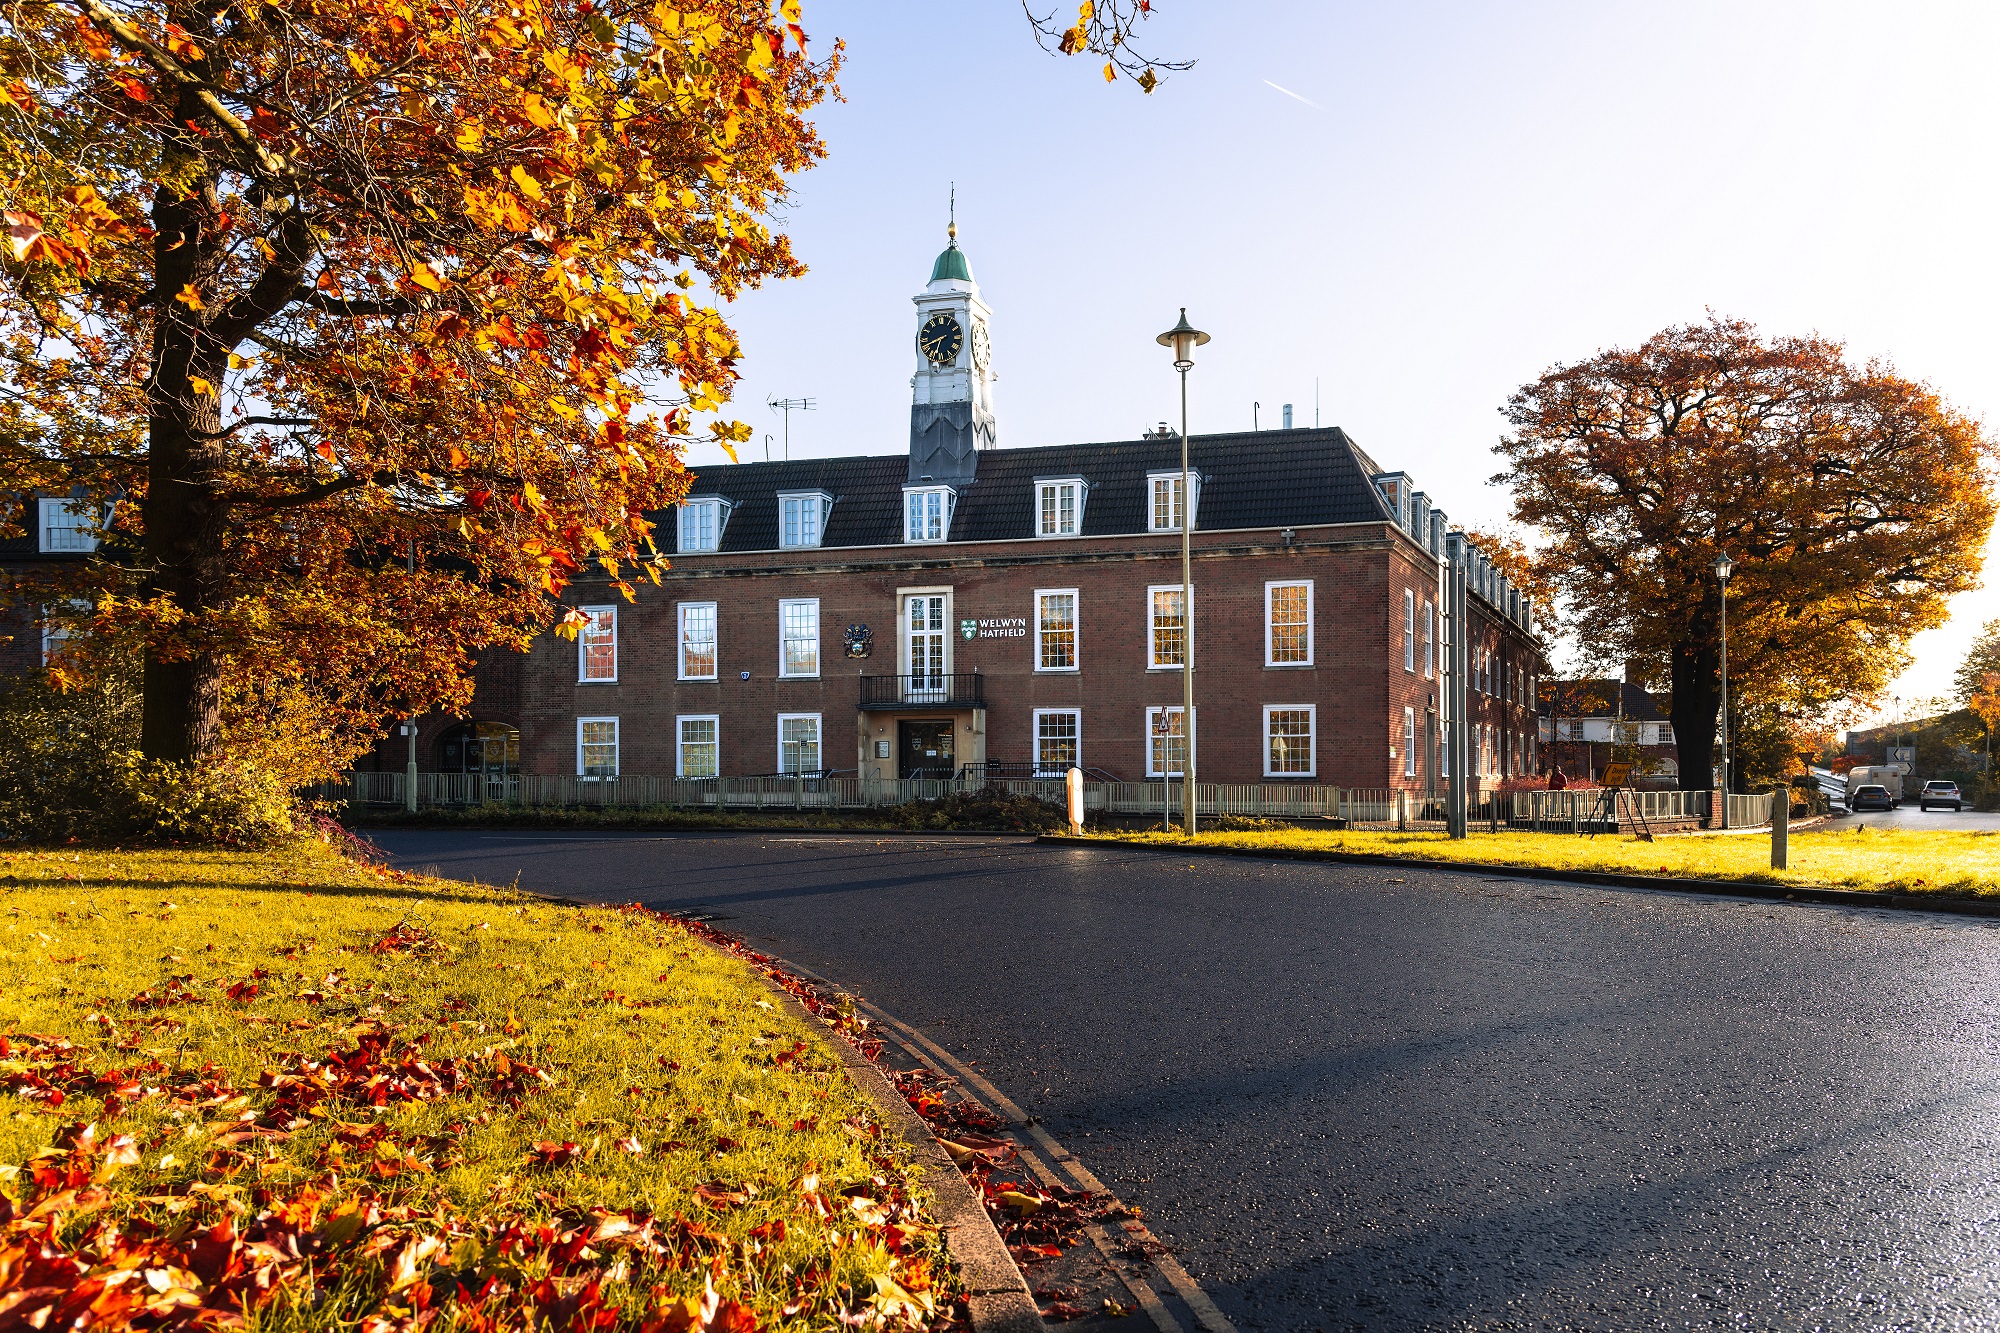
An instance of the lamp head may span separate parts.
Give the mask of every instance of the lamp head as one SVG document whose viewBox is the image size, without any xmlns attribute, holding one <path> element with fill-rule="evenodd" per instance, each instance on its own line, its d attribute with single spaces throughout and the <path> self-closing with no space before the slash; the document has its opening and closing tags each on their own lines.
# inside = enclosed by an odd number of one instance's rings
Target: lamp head
<svg viewBox="0 0 2000 1333">
<path fill-rule="evenodd" d="M 1719 581 L 1725 583 L 1730 579 L 1733 569 L 1733 563 L 1725 551 L 1719 554 L 1713 562 L 1713 568 Z"/>
<path fill-rule="evenodd" d="M 1173 349 L 1175 369 L 1184 371 L 1193 365 L 1193 349 L 1210 341 L 1210 335 L 1195 328 L 1189 324 L 1184 307 L 1182 307 L 1179 321 L 1175 327 L 1159 335 L 1156 340 L 1161 345 Z"/>
</svg>

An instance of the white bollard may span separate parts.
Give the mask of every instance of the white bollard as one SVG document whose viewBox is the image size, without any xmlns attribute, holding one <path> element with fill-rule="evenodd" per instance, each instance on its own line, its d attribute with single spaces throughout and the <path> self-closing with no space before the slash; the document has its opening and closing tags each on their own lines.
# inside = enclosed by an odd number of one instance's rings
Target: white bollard
<svg viewBox="0 0 2000 1333">
<path fill-rule="evenodd" d="M 1073 767 L 1066 772 L 1065 782 L 1068 817 L 1072 834 L 1079 834 L 1083 831 L 1084 809 L 1084 775 L 1080 769 Z"/>
</svg>

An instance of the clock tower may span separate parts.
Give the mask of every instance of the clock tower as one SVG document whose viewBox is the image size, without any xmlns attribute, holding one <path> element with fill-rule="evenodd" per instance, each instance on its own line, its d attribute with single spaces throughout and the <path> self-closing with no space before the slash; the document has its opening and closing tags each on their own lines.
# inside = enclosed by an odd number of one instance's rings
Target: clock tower
<svg viewBox="0 0 2000 1333">
<path fill-rule="evenodd" d="M 964 253 L 957 247 L 955 220 L 948 229 L 949 246 L 935 260 L 929 285 L 912 299 L 917 308 L 917 370 L 912 379 L 913 398 L 908 481 L 969 482 L 976 473 L 976 451 L 994 446 L 997 432 L 993 410 L 988 308 L 981 299 Z"/>
</svg>

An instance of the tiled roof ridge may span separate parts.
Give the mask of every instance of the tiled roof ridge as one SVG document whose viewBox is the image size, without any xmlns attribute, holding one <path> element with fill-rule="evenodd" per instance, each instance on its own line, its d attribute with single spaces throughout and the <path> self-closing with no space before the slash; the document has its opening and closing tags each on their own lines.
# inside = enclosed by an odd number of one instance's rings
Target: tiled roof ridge
<svg viewBox="0 0 2000 1333">
<path fill-rule="evenodd" d="M 1189 436 L 1190 446 L 1248 438 L 1314 444 L 1335 438 L 1345 445 L 1365 475 L 1372 476 L 1382 469 L 1354 443 L 1341 426 L 1297 427 L 1290 430 L 1253 430 L 1194 433 Z M 880 454 L 845 454 L 795 460 L 751 460 L 702 466 L 695 475 L 718 472 L 739 475 L 739 469 L 766 468 L 772 469 L 809 467 L 814 464 L 859 466 L 868 463 L 892 463 L 899 467 L 907 465 L 908 451 Z M 1149 435 L 1122 439 L 997 447 L 979 451 L 980 462 L 1005 460 L 1031 453 L 1157 446 L 1180 438 Z"/>
</svg>

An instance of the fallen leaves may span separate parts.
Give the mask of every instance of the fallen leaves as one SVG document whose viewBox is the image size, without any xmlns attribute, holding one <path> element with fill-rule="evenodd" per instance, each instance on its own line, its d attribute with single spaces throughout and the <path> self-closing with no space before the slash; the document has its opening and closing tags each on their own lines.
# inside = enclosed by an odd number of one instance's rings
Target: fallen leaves
<svg viewBox="0 0 2000 1333">
<path fill-rule="evenodd" d="M 531 1165 L 542 1167 L 558 1167 L 571 1165 L 581 1157 L 581 1150 L 576 1142 L 568 1141 L 558 1143 L 550 1141 L 539 1141 L 534 1144 L 528 1160 Z"/>
<path fill-rule="evenodd" d="M 0 1092 L 26 1113 L 74 1117 L 50 1147 L 0 1184 L 0 1331 L 88 1329 L 93 1333 L 229 1333 L 280 1319 L 272 1301 L 310 1312 L 335 1299 L 350 1333 L 550 1329 L 589 1333 L 806 1327 L 920 1328 L 937 1315 L 938 1236 L 915 1209 L 901 1152 L 873 1118 L 856 1117 L 833 1147 L 839 1185 L 761 1174 L 787 1135 L 822 1135 L 862 1102 L 802 1102 L 839 1072 L 826 1053 L 738 992 L 720 1007 L 733 1027 L 711 1030 L 706 1009 L 678 1018 L 641 976 L 608 978 L 640 995 L 523 981 L 517 1015 L 451 968 L 464 921 L 424 918 L 327 933 L 286 951 L 292 972 L 233 966 L 227 975 L 160 974 L 206 952 L 171 938 L 145 954 L 146 990 L 130 1001 L 94 999 L 76 1043 L 58 1036 L 0 1036 Z M 570 1106 L 604 1079 L 571 1064 L 561 1006 L 573 1003 L 618 1026 L 686 1022 L 704 1043 L 736 1042 L 726 1060 L 696 1044 L 656 1058 L 670 1093 L 630 1087 L 628 1099 L 675 1098 L 673 1118 L 576 1119 Z M 246 1043 L 267 1043 L 256 1080 L 175 1054 L 232 1025 Z M 661 1209 L 578 1205 L 605 1200 L 605 1180 L 635 1182 Z M 469 1157 L 488 1185 L 461 1208 L 446 1184 Z M 643 917 L 655 947 L 680 948 L 688 936 L 663 918 Z M 711 1107 L 677 1129 L 693 1087 Z M 399 1024 L 384 978 L 411 992 Z M 295 1051 L 277 1047 L 313 1030 L 331 1035 Z M 657 1052 L 639 1045 L 634 1063 L 651 1071 Z M 511 1035 L 492 1033 L 502 1011 Z"/>
</svg>

